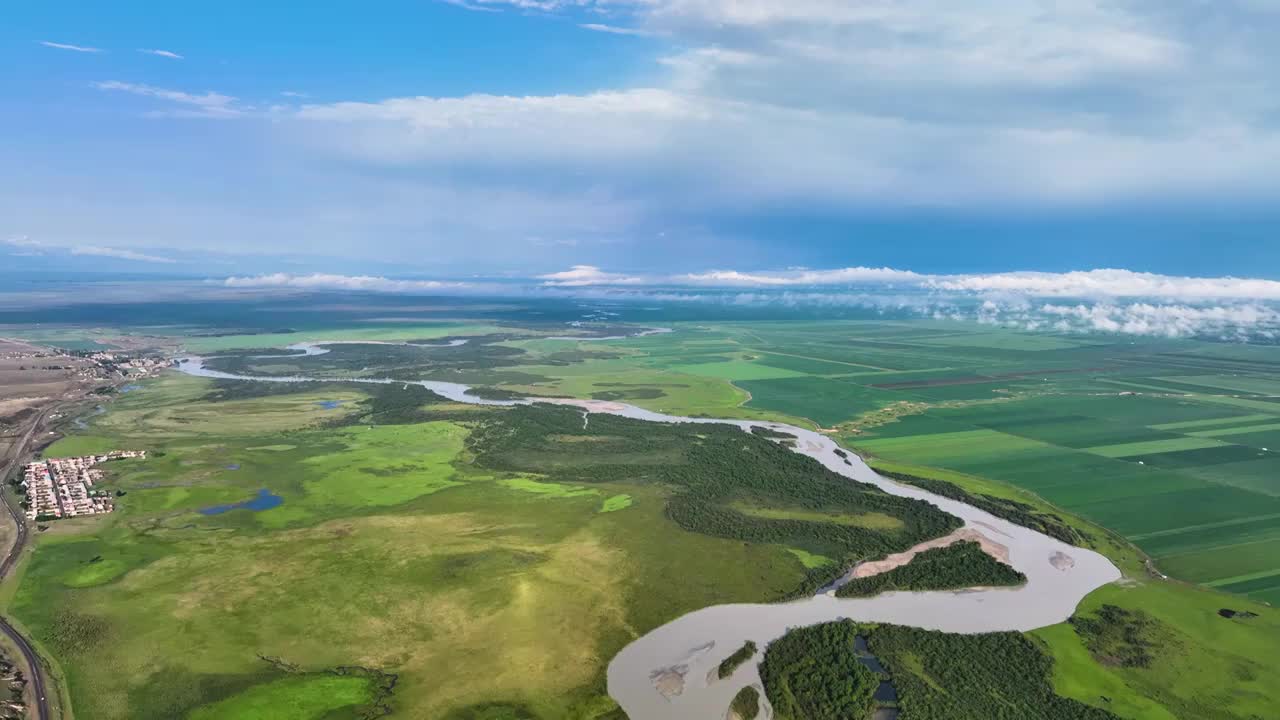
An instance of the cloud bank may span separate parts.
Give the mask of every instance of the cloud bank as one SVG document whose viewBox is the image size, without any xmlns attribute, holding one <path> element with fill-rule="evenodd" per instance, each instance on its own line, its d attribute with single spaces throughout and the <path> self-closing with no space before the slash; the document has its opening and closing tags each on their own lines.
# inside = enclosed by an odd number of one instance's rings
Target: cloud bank
<svg viewBox="0 0 1280 720">
<path fill-rule="evenodd" d="M 588 171 L 593 181 L 644 187 L 659 172 L 672 189 L 667 203 L 684 198 L 733 207 L 801 197 L 842 204 L 870 201 L 940 205 L 1000 202 L 1055 204 L 1243 193 L 1273 197 L 1280 182 L 1280 139 L 1271 98 L 1280 93 L 1274 71 L 1280 57 L 1262 27 L 1280 28 L 1280 10 L 1250 0 L 1223 0 L 1210 23 L 1189 7 L 1156 2 L 981 2 L 962 6 L 940 0 L 473 0 L 470 7 L 568 15 L 593 32 L 669 36 L 673 46 L 657 61 L 666 71 L 660 82 L 582 94 L 442 97 L 414 96 L 304 106 L 293 114 L 341 151 L 377 164 L 522 168 L 568 176 Z"/>
<path fill-rule="evenodd" d="M 591 265 L 576 265 L 564 271 L 541 275 L 523 282 L 400 280 L 380 276 L 302 275 L 279 274 L 228 278 L 221 283 L 228 287 L 488 295 L 549 296 L 620 302 L 713 303 L 741 306 L 772 306 L 829 311 L 860 309 L 894 316 L 977 322 L 1029 331 L 1155 336 L 1172 338 L 1199 337 L 1239 341 L 1280 341 L 1280 282 L 1259 279 L 1174 277 L 1119 270 L 1099 270 L 1064 273 L 1001 273 L 982 275 L 932 275 L 890 268 L 854 268 L 765 272 L 720 270 L 674 275 L 647 275 L 612 272 Z"/>
<path fill-rule="evenodd" d="M 469 287 L 470 283 L 449 281 L 423 280 L 397 280 L 379 276 L 353 276 L 317 273 L 306 275 L 295 275 L 282 273 L 264 275 L 226 278 L 223 283 L 226 287 L 241 288 L 292 288 L 308 290 L 339 290 L 406 293 L 428 291 L 455 290 Z"/>
<path fill-rule="evenodd" d="M 171 258 L 139 252 L 134 250 L 94 245 L 52 245 L 23 235 L 10 237 L 0 242 L 6 245 L 20 249 L 19 254 L 25 256 L 42 255 L 49 253 L 65 252 L 75 256 L 89 256 L 106 257 L 137 262 L 149 263 L 172 264 L 177 262 Z"/>
<path fill-rule="evenodd" d="M 1280 301 L 1280 280 L 1229 277 L 1209 278 L 1164 275 L 1119 269 L 1100 269 L 1059 273 L 1041 272 L 1016 272 L 977 274 L 923 274 L 904 269 L 860 267 L 766 271 L 712 270 L 703 272 L 669 275 L 639 276 L 604 271 L 595 266 L 579 265 L 563 272 L 540 276 L 550 284 L 572 283 L 577 286 L 623 284 L 674 285 L 729 288 L 752 287 L 764 288 L 881 285 L 988 295 L 1008 294 L 1035 297 L 1110 298 L 1155 298 L 1179 300 L 1243 299 Z"/>
<path fill-rule="evenodd" d="M 646 283 L 643 277 L 606 272 L 597 267 L 588 265 L 576 265 L 568 270 L 537 276 L 542 280 L 544 285 L 552 287 L 582 287 L 598 285 L 637 285 Z"/>
<path fill-rule="evenodd" d="M 108 257 L 139 262 L 151 263 L 172 264 L 177 262 L 170 258 L 138 252 L 132 250 L 109 247 L 80 245 L 69 248 L 71 255 Z"/>
<path fill-rule="evenodd" d="M 429 79 L 409 79 L 378 96 L 341 95 L 341 82 L 318 75 L 207 89 L 171 71 L 164 80 L 104 75 L 96 101 L 125 115 L 240 120 L 192 141 L 179 129 L 148 144 L 93 143 L 108 159 L 140 179 L 170 170 L 169 143 L 245 186 L 242 195 L 204 192 L 200 179 L 163 184 L 136 181 L 133 194 L 170 213 L 181 234 L 136 220 L 150 215 L 111 202 L 83 221 L 52 211 L 39 218 L 39 232 L 69 237 L 86 228 L 114 225 L 116 237 L 144 237 L 148 245 L 174 235 L 212 250 L 238 241 L 251 250 L 292 236 L 306 252 L 348 253 L 373 243 L 381 253 L 502 271 L 545 259 L 603 266 L 616 257 L 636 257 L 660 231 L 694 228 L 685 245 L 719 243 L 725 256 L 773 263 L 783 253 L 742 244 L 728 229 L 746 217 L 810 216 L 858 220 L 883 209 L 908 214 L 919 208 L 970 217 L 1007 217 L 1028 210 L 1059 218 L 1117 208 L 1150 217 L 1167 207 L 1273 209 L 1280 200 L 1280 47 L 1272 39 L 1280 25 L 1280 6 L 1258 0 L 1223 0 L 1211 4 L 1132 1 L 979 0 L 962 5 L 942 0 L 459 0 L 452 4 L 511 14 L 512 32 L 537 33 L 551 25 L 628 54 L 612 75 L 595 67 L 585 82 L 516 74 L 499 87 L 450 82 L 448 95 Z M 6 195 L 59 196 L 59 177 L 79 173 L 70 150 L 57 173 L 19 183 Z M 565 247 L 626 246 L 618 252 L 570 253 L 529 238 L 554 238 Z M 799 286 L 811 280 L 770 275 L 741 285 Z M 32 216 L 23 197 L 0 209 Z M 710 251 L 697 259 L 697 268 L 721 269 Z M 275 90 L 301 83 L 315 96 Z M 824 262 L 833 255 L 814 251 L 804 262 Z M 179 52 L 143 48 L 144 52 L 175 59 Z M 98 49 L 46 42 L 52 47 L 88 52 Z M 496 267 L 494 258 L 517 258 L 509 267 Z M 782 237 L 802 250 L 808 239 Z M 115 187 L 92 192 L 109 200 Z M 720 284 L 716 276 L 687 282 Z"/>
</svg>

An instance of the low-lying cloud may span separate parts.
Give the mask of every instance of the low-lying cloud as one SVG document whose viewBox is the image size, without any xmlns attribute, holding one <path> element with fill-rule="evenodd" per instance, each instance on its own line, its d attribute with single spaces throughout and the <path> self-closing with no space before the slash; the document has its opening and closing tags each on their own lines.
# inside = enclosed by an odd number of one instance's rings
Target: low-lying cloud
<svg viewBox="0 0 1280 720">
<path fill-rule="evenodd" d="M 137 262 L 168 264 L 177 263 L 174 259 L 129 249 L 92 245 L 52 245 L 23 235 L 5 238 L 0 243 L 20 250 L 16 254 L 23 256 L 36 256 L 48 253 L 68 253 L 75 256 L 88 256 L 105 257 Z"/>
<path fill-rule="evenodd" d="M 569 270 L 537 276 L 545 285 L 551 287 L 582 287 L 600 285 L 632 285 L 645 284 L 646 280 L 642 277 L 617 273 L 606 272 L 595 266 L 587 265 L 574 265 Z"/>
<path fill-rule="evenodd" d="M 1014 272 L 979 274 L 924 274 L 905 269 L 858 267 L 830 269 L 793 269 L 777 271 L 745 271 L 722 269 L 683 274 L 640 276 L 606 271 L 594 266 L 578 265 L 567 271 L 540 276 L 544 279 L 570 281 L 577 285 L 641 284 L 731 288 L 834 287 L 858 285 L 887 285 L 982 295 L 1009 295 L 1064 298 L 1156 298 L 1195 301 L 1225 299 L 1280 300 L 1280 281 L 1256 278 L 1223 277 L 1213 278 L 1165 275 L 1118 269 L 1099 269 L 1058 273 L 1042 272 Z"/>
<path fill-rule="evenodd" d="M 470 283 L 430 280 L 399 280 L 367 275 L 353 276 L 317 273 L 306 275 L 295 275 L 282 273 L 227 278 L 222 282 L 226 287 L 249 288 L 292 288 L 312 290 L 339 290 L 405 293 L 427 291 L 455 290 L 469 287 Z"/>
<path fill-rule="evenodd" d="M 170 258 L 124 249 L 100 246 L 82 245 L 69 248 L 71 255 L 107 257 L 138 262 L 172 264 L 177 261 Z"/>
<path fill-rule="evenodd" d="M 861 310 L 888 317 L 914 317 L 975 322 L 1027 331 L 1130 335 L 1176 338 L 1198 337 L 1236 341 L 1280 341 L 1280 283 L 1258 278 L 1202 278 L 1169 276 L 1112 269 L 1061 273 L 1016 273 L 933 275 L 892 268 L 799 269 L 751 272 L 723 270 L 667 275 L 650 275 L 615 272 L 589 265 L 576 265 L 564 271 L 540 275 L 523 282 L 413 280 L 329 274 L 295 275 L 280 273 L 250 277 L 231 277 L 221 282 L 227 287 L 485 295 L 544 296 L 625 302 L 691 303 L 787 308 L 832 313 Z"/>
</svg>

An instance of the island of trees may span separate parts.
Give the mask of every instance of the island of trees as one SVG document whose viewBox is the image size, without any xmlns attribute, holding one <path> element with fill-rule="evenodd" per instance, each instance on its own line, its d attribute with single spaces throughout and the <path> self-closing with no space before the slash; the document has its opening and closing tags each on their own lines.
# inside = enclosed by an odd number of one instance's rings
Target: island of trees
<svg viewBox="0 0 1280 720">
<path fill-rule="evenodd" d="M 730 706 L 731 713 L 736 716 L 738 720 L 753 720 L 759 715 L 759 704 L 760 698 L 758 690 L 752 686 L 748 686 L 741 689 L 735 696 Z"/>
<path fill-rule="evenodd" d="M 894 590 L 945 590 L 975 587 L 1014 586 L 1027 582 L 1025 575 L 985 553 L 977 542 L 963 541 L 944 547 L 930 549 L 918 554 L 907 564 L 879 574 L 852 580 L 835 591 L 838 597 L 863 597 Z"/>
<path fill-rule="evenodd" d="M 744 645 L 720 663 L 718 670 L 718 678 L 723 679 L 730 677 L 736 669 L 755 655 L 757 650 L 757 645 L 751 641 L 747 641 Z"/>
</svg>

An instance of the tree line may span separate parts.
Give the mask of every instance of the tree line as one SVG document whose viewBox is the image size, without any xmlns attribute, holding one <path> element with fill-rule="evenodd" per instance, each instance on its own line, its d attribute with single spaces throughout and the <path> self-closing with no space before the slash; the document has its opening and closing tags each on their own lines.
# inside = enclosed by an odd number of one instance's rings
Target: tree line
<svg viewBox="0 0 1280 720">
<path fill-rule="evenodd" d="M 1088 534 L 1072 526 L 1056 514 L 1043 512 L 1028 504 L 1014 500 L 978 493 L 971 493 L 949 482 L 890 471 L 876 470 L 880 474 L 898 481 L 918 487 L 934 494 L 963 502 L 993 515 L 1052 537 L 1066 543 L 1082 547 L 1089 547 L 1092 539 Z"/>
</svg>

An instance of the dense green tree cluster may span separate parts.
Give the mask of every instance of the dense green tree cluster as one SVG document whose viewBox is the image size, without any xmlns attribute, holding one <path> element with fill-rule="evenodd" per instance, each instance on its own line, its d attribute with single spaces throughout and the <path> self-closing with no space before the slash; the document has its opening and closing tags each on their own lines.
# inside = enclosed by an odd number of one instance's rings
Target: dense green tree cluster
<svg viewBox="0 0 1280 720">
<path fill-rule="evenodd" d="M 369 385 L 362 389 L 370 395 L 366 400 L 361 401 L 361 411 L 340 422 L 345 424 L 389 425 L 409 424 L 447 418 L 431 406 L 445 404 L 443 398 L 420 385 L 392 385 Z"/>
<path fill-rule="evenodd" d="M 496 343 L 518 337 L 513 335 L 497 334 L 469 339 L 466 344 L 451 346 L 442 344 L 446 339 L 423 340 L 424 345 L 362 344 L 336 344 L 328 346 L 326 353 L 308 356 L 298 353 L 295 357 L 279 349 L 242 350 L 207 357 L 205 363 L 209 368 L 249 376 L 270 376 L 290 373 L 279 369 L 280 364 L 296 367 L 295 373 L 338 379 L 345 377 L 360 376 L 407 380 L 436 379 L 478 384 L 528 384 L 545 380 L 542 376 L 511 370 L 517 365 L 530 363 L 530 358 L 526 350 Z M 537 362 L 553 365 L 568 365 L 571 361 L 542 358 Z"/>
<path fill-rule="evenodd" d="M 853 645 L 858 628 L 849 622 L 834 622 L 796 629 L 770 644 L 760 667 L 760 673 L 777 720 L 829 720 L 837 718 L 867 718 L 874 705 L 873 696 L 881 681 L 878 675 L 859 662 Z"/>
<path fill-rule="evenodd" d="M 751 432 L 756 435 L 767 438 L 781 440 L 793 440 L 798 439 L 793 434 L 758 425 L 751 426 Z"/>
<path fill-rule="evenodd" d="M 478 386 L 469 388 L 466 394 L 473 397 L 490 400 L 501 401 L 517 400 L 524 398 L 523 394 L 501 388 L 482 386 Z"/>
<path fill-rule="evenodd" d="M 867 634 L 869 648 L 890 674 L 899 696 L 900 720 L 1115 720 L 1116 716 L 1109 712 L 1056 694 L 1052 685 L 1052 659 L 1022 633 L 953 634 L 892 625 L 874 627 Z"/>
<path fill-rule="evenodd" d="M 929 549 L 917 555 L 907 564 L 876 575 L 851 580 L 836 591 L 838 597 L 864 597 L 895 590 L 943 590 L 976 587 L 1019 585 L 1027 581 L 1025 575 L 985 553 L 977 542 L 964 541 L 943 547 Z"/>
<path fill-rule="evenodd" d="M 1086 547 L 1090 546 L 1090 537 L 1085 533 L 1071 526 L 1058 515 L 1040 511 L 1030 505 L 1013 500 L 984 494 L 970 493 L 949 482 L 888 471 L 877 471 L 882 475 L 904 483 L 916 486 L 934 494 L 960 501 L 1014 523 L 1037 531 L 1066 543 Z"/>
<path fill-rule="evenodd" d="M 535 404 L 493 414 L 472 432 L 470 444 L 479 464 L 498 470 L 520 472 L 549 472 L 566 481 L 595 482 L 657 483 L 672 489 L 666 513 L 676 523 L 689 531 L 750 542 L 781 544 L 839 559 L 835 564 L 810 572 L 801 591 L 810 592 L 838 577 L 841 567 L 861 559 L 899 551 L 927 539 L 944 535 L 960 526 L 960 520 L 923 501 L 897 497 L 827 470 L 814 459 L 793 452 L 772 441 L 727 425 L 660 424 L 601 414 L 592 415 L 585 427 L 580 409 Z M 889 530 L 832 522 L 757 517 L 740 512 L 731 505 L 736 501 L 760 507 L 792 508 L 835 513 L 881 513 L 901 520 L 901 528 Z M 574 437 L 592 438 L 593 442 L 565 442 Z"/>
<path fill-rule="evenodd" d="M 753 657 L 757 651 L 757 647 L 755 643 L 751 641 L 747 641 L 744 645 L 722 661 L 718 667 L 718 678 L 723 679 L 730 677 L 736 669 Z"/>
<path fill-rule="evenodd" d="M 758 716 L 760 707 L 760 696 L 758 690 L 752 686 L 748 686 L 741 689 L 735 696 L 730 705 L 731 711 L 741 720 L 753 720 Z"/>
<path fill-rule="evenodd" d="M 1113 713 L 1055 694 L 1051 680 L 1052 660 L 1021 633 L 953 634 L 892 625 L 860 625 L 851 621 L 839 621 L 791 631 L 768 647 L 761 668 L 766 691 L 780 719 L 867 718 L 879 677 L 859 663 L 855 642 L 859 634 L 866 639 L 869 652 L 878 658 L 896 689 L 901 720 L 1115 720 Z"/>
<path fill-rule="evenodd" d="M 1069 621 L 1095 658 L 1104 664 L 1125 667 L 1149 667 L 1153 660 L 1154 636 L 1158 630 L 1157 622 L 1140 610 L 1132 610 L 1109 604 L 1105 604 L 1092 616 L 1073 616 Z"/>
</svg>

